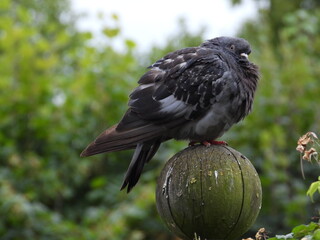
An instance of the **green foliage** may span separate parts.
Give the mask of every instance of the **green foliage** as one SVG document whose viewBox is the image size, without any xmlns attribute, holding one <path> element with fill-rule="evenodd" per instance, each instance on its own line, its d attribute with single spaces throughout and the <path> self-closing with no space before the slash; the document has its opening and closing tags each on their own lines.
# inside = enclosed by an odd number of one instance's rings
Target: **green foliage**
<svg viewBox="0 0 320 240">
<path fill-rule="evenodd" d="M 311 239 L 315 240 L 319 240 L 320 238 L 320 225 L 319 223 L 311 222 L 310 224 L 306 225 L 300 225 L 293 228 L 291 233 L 286 235 L 276 235 L 276 237 L 270 238 L 268 239 L 271 240 L 278 240 L 282 239 L 298 240 L 302 239 L 307 240 Z"/>
</svg>

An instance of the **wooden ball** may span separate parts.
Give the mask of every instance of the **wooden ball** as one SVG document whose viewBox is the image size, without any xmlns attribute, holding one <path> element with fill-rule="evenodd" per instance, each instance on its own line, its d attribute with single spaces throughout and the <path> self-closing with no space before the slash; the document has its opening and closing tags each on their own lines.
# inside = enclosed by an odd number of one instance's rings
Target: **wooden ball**
<svg viewBox="0 0 320 240">
<path fill-rule="evenodd" d="M 161 217 L 167 226 L 174 234 L 183 239 L 188 240 L 193 240 L 195 235 L 201 238 L 201 240 L 233 240 L 238 238 L 246 232 L 252 225 L 255 221 L 261 207 L 262 195 L 260 179 L 255 169 L 249 160 L 240 153 L 230 147 L 215 145 L 207 147 L 200 145 L 187 148 L 173 156 L 166 164 L 158 180 L 156 192 L 156 202 L 158 211 Z"/>
</svg>

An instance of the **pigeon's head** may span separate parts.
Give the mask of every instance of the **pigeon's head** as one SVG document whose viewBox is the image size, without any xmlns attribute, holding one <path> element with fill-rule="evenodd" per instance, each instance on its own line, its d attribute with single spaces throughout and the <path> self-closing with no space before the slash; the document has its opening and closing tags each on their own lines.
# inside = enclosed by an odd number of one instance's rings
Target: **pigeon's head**
<svg viewBox="0 0 320 240">
<path fill-rule="evenodd" d="M 251 50 L 249 42 L 244 39 L 240 38 L 230 37 L 219 37 L 207 41 L 202 44 L 201 46 L 206 47 L 220 47 L 224 49 L 225 51 L 230 52 L 242 58 L 246 58 L 247 59 L 249 54 L 251 53 Z"/>
</svg>

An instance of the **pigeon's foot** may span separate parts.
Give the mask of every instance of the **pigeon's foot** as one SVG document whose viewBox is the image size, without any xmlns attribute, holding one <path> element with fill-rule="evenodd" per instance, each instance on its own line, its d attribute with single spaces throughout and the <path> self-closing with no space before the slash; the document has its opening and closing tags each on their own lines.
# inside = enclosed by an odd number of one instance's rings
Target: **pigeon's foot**
<svg viewBox="0 0 320 240">
<path fill-rule="evenodd" d="M 227 146 L 228 144 L 227 142 L 223 141 L 209 140 L 204 141 L 200 142 L 194 141 L 189 142 L 189 146 L 193 146 L 197 144 L 204 145 L 204 146 L 219 145 Z"/>
<path fill-rule="evenodd" d="M 228 145 L 227 142 L 223 141 L 210 140 L 206 140 L 206 141 L 201 142 L 201 144 L 206 146 L 217 145 L 221 145 L 226 146 Z"/>
</svg>

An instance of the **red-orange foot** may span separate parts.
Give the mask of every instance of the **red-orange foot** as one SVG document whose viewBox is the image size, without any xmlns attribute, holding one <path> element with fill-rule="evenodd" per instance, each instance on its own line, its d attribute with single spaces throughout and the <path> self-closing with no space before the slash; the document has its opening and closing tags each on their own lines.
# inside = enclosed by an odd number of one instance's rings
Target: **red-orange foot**
<svg viewBox="0 0 320 240">
<path fill-rule="evenodd" d="M 227 142 L 223 141 L 210 140 L 207 140 L 205 141 L 200 142 L 192 141 L 189 143 L 189 146 L 193 146 L 197 144 L 197 143 L 201 144 L 205 146 L 218 145 L 222 145 L 226 146 L 228 145 Z"/>
</svg>

